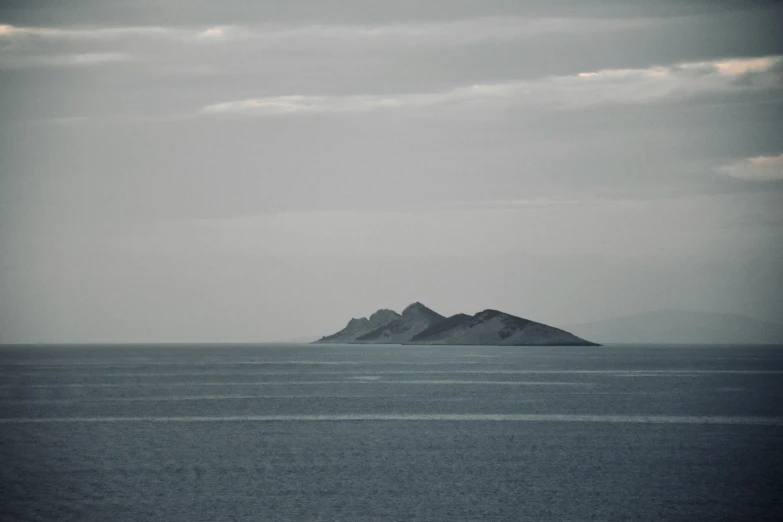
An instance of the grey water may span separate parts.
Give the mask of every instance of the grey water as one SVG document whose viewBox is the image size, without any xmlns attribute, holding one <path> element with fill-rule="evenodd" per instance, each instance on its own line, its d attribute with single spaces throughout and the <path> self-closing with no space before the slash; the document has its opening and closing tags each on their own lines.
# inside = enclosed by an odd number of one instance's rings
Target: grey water
<svg viewBox="0 0 783 522">
<path fill-rule="evenodd" d="M 67 346 L 0 346 L 0 519 L 98 521 L 357 520 L 783 520 L 783 346 L 438 347 L 331 345 L 185 345 Z"/>
</svg>

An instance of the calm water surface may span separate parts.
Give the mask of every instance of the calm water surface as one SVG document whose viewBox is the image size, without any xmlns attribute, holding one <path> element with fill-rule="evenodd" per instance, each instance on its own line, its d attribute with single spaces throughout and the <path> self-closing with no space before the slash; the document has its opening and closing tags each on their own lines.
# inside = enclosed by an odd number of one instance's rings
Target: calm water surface
<svg viewBox="0 0 783 522">
<path fill-rule="evenodd" d="M 626 346 L 598 347 L 396 347 L 324 345 L 112 346 L 0 347 L 0 520 L 149 521 L 291 520 L 783 520 L 783 347 L 686 347 Z"/>
</svg>

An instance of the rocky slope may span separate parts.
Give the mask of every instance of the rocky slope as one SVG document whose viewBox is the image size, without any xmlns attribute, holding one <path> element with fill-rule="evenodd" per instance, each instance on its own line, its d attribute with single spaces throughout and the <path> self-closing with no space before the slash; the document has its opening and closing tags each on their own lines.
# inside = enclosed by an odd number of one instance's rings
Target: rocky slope
<svg viewBox="0 0 783 522">
<path fill-rule="evenodd" d="M 358 338 L 374 331 L 380 327 L 393 323 L 401 318 L 401 315 L 389 309 L 380 309 L 371 315 L 369 319 L 365 317 L 359 318 L 352 318 L 344 329 L 334 334 L 322 338 L 314 342 L 325 343 L 348 343 L 357 341 Z"/>
<path fill-rule="evenodd" d="M 422 332 L 445 319 L 444 317 L 418 302 L 410 305 L 403 310 L 400 318 L 379 327 L 372 331 L 357 338 L 356 342 L 367 343 L 392 344 L 399 344 L 406 343 Z"/>
<path fill-rule="evenodd" d="M 474 315 L 458 314 L 447 319 L 418 302 L 407 307 L 401 315 L 389 310 L 380 310 L 368 318 L 352 319 L 344 329 L 332 335 L 321 338 L 316 343 L 422 344 L 484 345 L 591 345 L 595 344 L 553 327 L 494 310 L 485 310 Z"/>
</svg>

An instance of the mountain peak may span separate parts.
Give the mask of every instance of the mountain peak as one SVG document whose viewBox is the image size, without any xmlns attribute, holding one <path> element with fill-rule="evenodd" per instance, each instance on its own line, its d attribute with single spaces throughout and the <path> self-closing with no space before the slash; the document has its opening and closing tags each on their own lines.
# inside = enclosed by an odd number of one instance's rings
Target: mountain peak
<svg viewBox="0 0 783 522">
<path fill-rule="evenodd" d="M 414 302 L 406 307 L 402 312 L 402 318 L 407 321 L 415 320 L 421 318 L 430 321 L 438 321 L 444 319 L 444 317 L 419 302 Z"/>
<path fill-rule="evenodd" d="M 399 319 L 402 317 L 397 313 L 390 309 L 379 309 L 374 313 L 370 316 L 369 321 L 373 327 L 377 327 L 391 322 Z"/>
<path fill-rule="evenodd" d="M 408 312 L 416 310 L 419 311 L 425 310 L 428 311 L 433 311 L 427 307 L 420 302 L 417 301 L 409 305 L 403 309 L 402 314 L 405 315 L 407 311 Z"/>
</svg>

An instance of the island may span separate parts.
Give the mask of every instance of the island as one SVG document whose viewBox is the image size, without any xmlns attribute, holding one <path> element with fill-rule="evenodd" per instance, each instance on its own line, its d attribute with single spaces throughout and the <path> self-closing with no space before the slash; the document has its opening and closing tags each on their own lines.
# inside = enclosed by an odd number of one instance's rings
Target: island
<svg viewBox="0 0 783 522">
<path fill-rule="evenodd" d="M 544 346 L 600 346 L 563 330 L 540 323 L 491 309 L 484 310 L 473 315 L 461 314 L 445 317 L 416 301 L 404 309 L 401 314 L 389 309 L 380 309 L 368 317 L 351 319 L 343 330 L 321 338 L 314 343 L 364 344 L 452 345 Z"/>
</svg>

